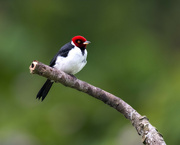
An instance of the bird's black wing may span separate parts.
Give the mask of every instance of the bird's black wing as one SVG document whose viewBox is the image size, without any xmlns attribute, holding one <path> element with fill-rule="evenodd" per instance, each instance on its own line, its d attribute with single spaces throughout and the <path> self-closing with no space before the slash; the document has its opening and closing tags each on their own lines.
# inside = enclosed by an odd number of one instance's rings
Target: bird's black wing
<svg viewBox="0 0 180 145">
<path fill-rule="evenodd" d="M 51 61 L 49 66 L 53 67 L 55 64 L 55 62 L 57 58 L 57 56 L 61 56 L 66 57 L 71 49 L 75 47 L 69 42 L 70 43 L 68 43 L 61 47 L 61 49 L 59 51 L 54 57 Z"/>
</svg>

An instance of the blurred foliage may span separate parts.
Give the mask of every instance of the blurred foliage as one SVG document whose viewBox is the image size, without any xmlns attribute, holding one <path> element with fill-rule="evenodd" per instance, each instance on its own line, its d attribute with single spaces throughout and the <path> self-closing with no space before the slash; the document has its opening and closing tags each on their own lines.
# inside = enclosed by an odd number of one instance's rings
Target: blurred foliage
<svg viewBox="0 0 180 145">
<path fill-rule="evenodd" d="M 76 76 L 81 79 L 112 93 L 120 97 L 136 109 L 140 114 L 145 115 L 149 118 L 151 123 L 162 133 L 167 144 L 179 145 L 180 141 L 179 137 L 180 131 L 179 123 L 180 117 L 178 114 L 180 107 L 180 27 L 180 8 L 179 10 L 180 1 L 173 0 L 171 1 L 154 0 L 148 1 L 120 1 L 116 0 L 112 1 L 78 0 L 74 1 L 56 0 L 32 1 L 10 0 L 0 0 L 0 64 L 1 68 L 0 75 L 1 79 L 0 84 L 0 144 L 5 145 L 47 145 L 51 144 L 56 145 L 62 144 L 87 145 L 120 145 L 140 144 L 141 139 L 129 122 L 119 113 L 112 108 L 95 99 L 85 94 L 59 84 L 55 84 L 43 103 L 35 99 L 36 94 L 46 79 L 29 73 L 29 65 L 35 59 L 47 64 L 56 53 L 62 45 L 70 41 L 73 36 L 78 35 L 82 35 L 92 42 L 88 47 L 88 63 L 84 69 Z"/>
</svg>

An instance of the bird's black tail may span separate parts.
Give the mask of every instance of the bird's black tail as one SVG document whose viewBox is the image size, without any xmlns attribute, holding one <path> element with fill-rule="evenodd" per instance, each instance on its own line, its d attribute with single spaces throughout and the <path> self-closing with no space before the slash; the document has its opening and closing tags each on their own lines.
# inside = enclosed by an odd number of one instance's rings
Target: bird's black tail
<svg viewBox="0 0 180 145">
<path fill-rule="evenodd" d="M 39 91 L 36 97 L 37 99 L 41 99 L 43 101 L 47 95 L 49 91 L 52 86 L 53 82 L 51 80 L 47 79 L 47 80 Z"/>
</svg>

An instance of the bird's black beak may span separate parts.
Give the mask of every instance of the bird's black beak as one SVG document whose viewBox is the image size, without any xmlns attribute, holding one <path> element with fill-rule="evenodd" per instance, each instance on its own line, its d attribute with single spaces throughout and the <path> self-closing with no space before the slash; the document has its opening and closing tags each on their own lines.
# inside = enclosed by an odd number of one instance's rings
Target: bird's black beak
<svg viewBox="0 0 180 145">
<path fill-rule="evenodd" d="M 86 41 L 82 44 L 88 45 L 86 44 L 92 43 L 90 41 Z"/>
</svg>

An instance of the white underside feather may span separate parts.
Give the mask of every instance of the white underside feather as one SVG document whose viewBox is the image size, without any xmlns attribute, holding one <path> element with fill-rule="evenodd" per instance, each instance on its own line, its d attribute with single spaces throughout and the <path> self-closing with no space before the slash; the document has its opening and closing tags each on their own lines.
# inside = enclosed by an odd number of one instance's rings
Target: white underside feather
<svg viewBox="0 0 180 145">
<path fill-rule="evenodd" d="M 82 53 L 80 49 L 81 48 L 79 48 L 75 46 L 73 49 L 71 49 L 67 56 L 67 57 L 58 56 L 56 60 L 55 65 L 53 67 L 57 69 L 65 72 L 69 74 L 75 74 L 77 73 L 86 65 L 87 61 L 86 62 L 87 55 L 87 51 L 85 48 L 84 55 Z"/>
</svg>

